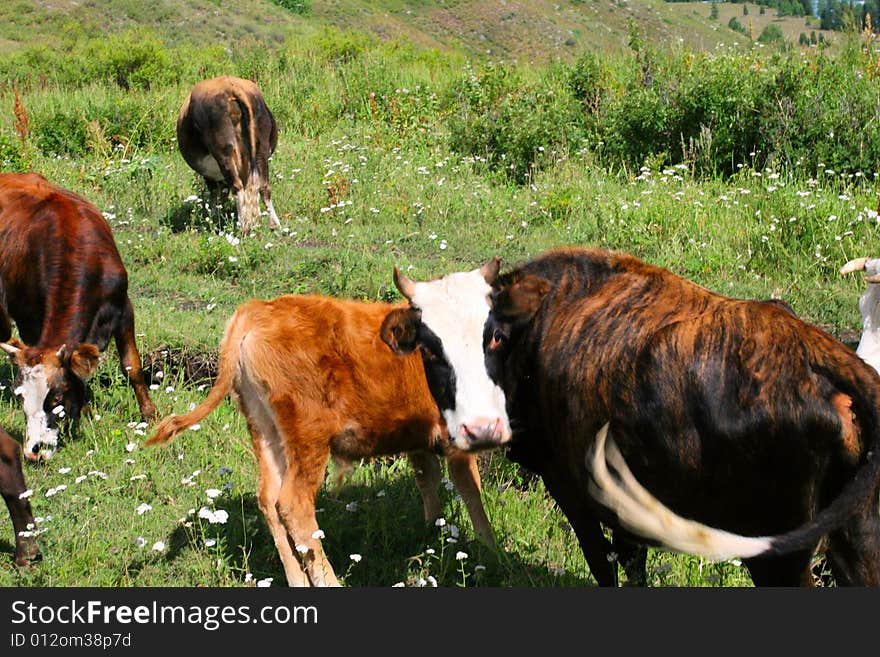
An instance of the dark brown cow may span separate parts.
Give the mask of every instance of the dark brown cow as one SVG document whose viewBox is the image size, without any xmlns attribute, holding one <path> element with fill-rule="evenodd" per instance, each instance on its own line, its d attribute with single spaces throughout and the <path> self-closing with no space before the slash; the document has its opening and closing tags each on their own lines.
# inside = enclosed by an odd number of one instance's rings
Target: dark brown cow
<svg viewBox="0 0 880 657">
<path fill-rule="evenodd" d="M 28 497 L 24 496 L 26 489 L 21 460 L 21 451 L 18 443 L 0 427 L 0 491 L 8 508 L 15 533 L 15 565 L 24 566 L 41 559 L 41 552 L 34 538 L 35 522 Z"/>
<path fill-rule="evenodd" d="M 324 553 L 314 504 L 330 457 L 342 468 L 359 459 L 406 453 L 414 468 L 427 522 L 442 515 L 438 492 L 441 471 L 435 453 L 446 457 L 450 475 L 468 509 L 477 535 L 491 545 L 492 532 L 481 501 L 480 478 L 474 453 L 453 448 L 448 442 L 444 425 L 426 384 L 420 357 L 399 358 L 379 340 L 380 323 L 395 306 L 306 295 L 286 295 L 272 301 L 253 300 L 240 306 L 228 323 L 221 345 L 217 380 L 205 401 L 189 413 L 164 419 L 146 444 L 164 443 L 214 410 L 232 392 L 247 421 L 259 467 L 258 499 L 291 586 L 338 585 L 338 581 Z"/>
<path fill-rule="evenodd" d="M 249 80 L 228 76 L 223 76 L 197 83 L 181 107 L 177 122 L 178 147 L 185 161 L 204 178 L 215 202 L 219 200 L 221 188 L 234 192 L 239 223 L 243 233 L 248 233 L 256 226 L 259 216 L 259 197 L 261 196 L 268 209 L 270 224 L 280 228 L 280 222 L 271 200 L 268 162 L 277 145 L 278 134 L 275 120 L 256 84 Z"/>
<path fill-rule="evenodd" d="M 0 174 L 0 281 L 4 290 L 0 326 L 0 346 L 11 356 L 18 371 L 14 391 L 22 398 L 27 421 L 25 455 L 32 460 L 51 457 L 58 443 L 59 419 L 78 420 L 86 393 L 86 379 L 96 370 L 100 354 L 114 338 L 125 374 L 134 389 L 143 419 L 150 420 L 155 411 L 147 390 L 135 341 L 133 308 L 128 296 L 127 273 L 116 247 L 110 227 L 96 206 L 70 191 L 52 184 L 39 174 Z M 10 317 L 14 322 L 21 340 L 11 339 Z"/>
<path fill-rule="evenodd" d="M 466 372 L 477 372 L 484 382 L 486 402 L 457 419 L 456 395 L 436 396 L 452 435 L 474 415 L 498 419 L 502 429 L 492 432 L 502 444 L 507 426 L 515 429 L 508 455 L 539 474 L 575 530 L 593 575 L 602 586 L 616 583 L 618 556 L 634 579 L 644 577 L 645 550 L 635 543 L 655 543 L 717 559 L 742 556 L 756 585 L 810 585 L 810 558 L 823 538 L 836 583 L 880 586 L 880 376 L 849 348 L 777 303 L 740 300 L 719 295 L 669 272 L 625 254 L 597 249 L 568 248 L 551 251 L 496 278 L 492 267 L 468 289 L 449 294 L 448 278 L 417 284 L 394 272 L 398 288 L 410 301 L 410 308 L 390 313 L 383 336 L 392 348 L 405 353 L 417 347 L 431 354 L 424 362 L 427 376 L 454 387 Z M 614 529 L 613 547 L 603 534 L 602 521 Z M 499 385 L 507 402 L 499 407 L 494 395 Z M 609 463 L 619 474 L 606 473 Z"/>
</svg>

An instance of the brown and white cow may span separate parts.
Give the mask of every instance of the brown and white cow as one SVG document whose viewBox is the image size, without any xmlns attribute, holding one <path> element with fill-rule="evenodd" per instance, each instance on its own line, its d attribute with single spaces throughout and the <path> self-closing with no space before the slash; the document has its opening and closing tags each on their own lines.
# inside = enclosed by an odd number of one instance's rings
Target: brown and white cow
<svg viewBox="0 0 880 657">
<path fill-rule="evenodd" d="M 0 347 L 10 355 L 18 371 L 14 391 L 22 398 L 27 424 L 24 454 L 31 460 L 51 457 L 57 446 L 60 420 L 78 420 L 85 399 L 87 378 L 93 373 L 110 340 L 114 338 L 124 372 L 134 390 L 144 420 L 152 419 L 155 411 L 144 380 L 134 334 L 134 311 L 128 295 L 127 273 L 116 247 L 110 227 L 98 208 L 80 196 L 51 183 L 38 174 L 0 174 L 0 300 L 4 301 L 0 315 Z M 21 341 L 11 337 L 11 319 L 15 324 Z"/>
<path fill-rule="evenodd" d="M 626 254 L 598 249 L 566 248 L 552 250 L 499 276 L 472 277 L 472 288 L 447 295 L 447 279 L 416 283 L 394 272 L 398 288 L 410 301 L 410 308 L 390 314 L 384 339 L 404 354 L 419 346 L 426 353 L 425 370 L 449 386 L 476 375 L 484 389 L 482 407 L 470 408 L 461 418 L 455 395 L 437 398 L 453 434 L 473 416 L 501 418 L 501 436 L 513 426 L 508 456 L 538 473 L 575 530 L 593 575 L 602 586 L 617 583 L 617 556 L 634 579 L 644 577 L 645 544 L 654 543 L 719 558 L 742 556 L 756 585 L 811 584 L 810 559 L 822 539 L 837 584 L 880 585 L 880 417 L 880 376 L 849 348 L 776 303 L 730 299 Z M 614 545 L 605 538 L 602 522 L 613 528 Z M 607 463 L 618 473 L 602 476 Z"/>
<path fill-rule="evenodd" d="M 280 227 L 280 222 L 271 200 L 268 162 L 277 145 L 278 135 L 275 119 L 256 84 L 252 81 L 230 76 L 222 76 L 197 83 L 181 106 L 177 122 L 177 137 L 179 150 L 188 165 L 203 177 L 215 202 L 220 199 L 220 190 L 224 188 L 233 192 L 241 231 L 248 234 L 256 225 L 260 215 L 259 200 L 261 195 L 268 211 L 270 223 L 273 227 Z"/>
<path fill-rule="evenodd" d="M 330 456 L 340 466 L 371 457 L 406 453 L 413 465 L 428 522 L 442 515 L 439 497 L 440 467 L 435 454 L 445 454 L 451 478 L 467 507 L 477 535 L 489 545 L 495 541 L 481 501 L 481 485 L 475 454 L 450 446 L 442 419 L 426 384 L 420 357 L 399 358 L 379 338 L 381 323 L 395 306 L 308 295 L 286 295 L 271 301 L 252 300 L 239 307 L 227 325 L 221 344 L 217 380 L 205 401 L 186 415 L 166 417 L 146 444 L 164 443 L 205 417 L 231 392 L 247 421 L 259 467 L 258 501 L 274 540 L 290 586 L 339 585 L 323 549 L 314 505 Z"/>
<path fill-rule="evenodd" d="M 22 469 L 20 444 L 0 428 L 0 490 L 9 511 L 15 533 L 15 549 L 14 560 L 16 565 L 24 566 L 41 559 L 41 552 L 34 538 L 35 522 L 30 503 L 26 494 L 26 487 Z"/>
</svg>

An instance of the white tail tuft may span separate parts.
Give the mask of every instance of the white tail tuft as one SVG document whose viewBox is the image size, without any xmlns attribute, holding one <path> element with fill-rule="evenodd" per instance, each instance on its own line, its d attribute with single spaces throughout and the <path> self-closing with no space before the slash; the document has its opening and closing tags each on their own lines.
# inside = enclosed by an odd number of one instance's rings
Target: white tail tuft
<svg viewBox="0 0 880 657">
<path fill-rule="evenodd" d="M 244 189 L 235 195 L 237 212 L 240 228 L 242 235 L 246 235 L 259 223 L 260 211 L 259 200 L 260 196 L 259 191 L 259 183 L 256 176 L 251 176 L 248 181 Z"/>
<path fill-rule="evenodd" d="M 587 455 L 586 464 L 593 477 L 590 487 L 591 495 L 600 503 L 615 512 L 621 525 L 635 534 L 658 542 L 666 549 L 678 552 L 702 556 L 713 561 L 722 561 L 736 557 L 745 558 L 756 556 L 772 548 L 771 539 L 767 537 L 746 537 L 710 527 L 678 516 L 647 491 L 635 478 L 612 439 L 608 438 L 609 426 L 607 422 L 597 434 L 592 452 Z M 615 469 L 617 478 L 608 470 L 608 464 Z"/>
</svg>

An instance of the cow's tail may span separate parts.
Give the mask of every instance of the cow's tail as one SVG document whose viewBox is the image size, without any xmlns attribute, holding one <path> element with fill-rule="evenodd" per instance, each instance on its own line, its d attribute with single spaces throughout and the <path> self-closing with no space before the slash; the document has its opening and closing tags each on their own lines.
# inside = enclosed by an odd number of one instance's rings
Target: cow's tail
<svg viewBox="0 0 880 657">
<path fill-rule="evenodd" d="M 669 509 L 638 483 L 612 439 L 608 439 L 609 424 L 605 424 L 598 433 L 591 452 L 587 455 L 587 465 L 591 470 L 593 479 L 590 485 L 591 495 L 600 503 L 615 512 L 621 525 L 636 535 L 655 541 L 672 551 L 698 555 L 716 561 L 740 557 L 773 556 L 815 547 L 821 538 L 842 525 L 859 505 L 875 493 L 880 472 L 880 434 L 877 423 L 872 422 L 873 447 L 867 452 L 866 461 L 834 500 L 810 521 L 792 531 L 773 536 L 748 537 L 732 533 L 683 518 Z M 616 477 L 609 472 L 608 464 L 616 471 Z"/>
<path fill-rule="evenodd" d="M 228 324 L 221 344 L 217 377 L 206 399 L 196 408 L 184 415 L 172 415 L 164 419 L 157 427 L 154 433 L 144 444 L 148 446 L 167 443 L 184 430 L 198 423 L 215 410 L 231 391 L 240 366 L 240 345 L 246 334 L 241 325 L 239 313 L 237 311 Z"/>
<path fill-rule="evenodd" d="M 236 92 L 234 98 L 240 108 L 241 114 L 241 122 L 240 127 L 243 139 L 246 140 L 247 152 L 242 155 L 242 159 L 247 158 L 247 165 L 248 174 L 247 179 L 242 181 L 243 189 L 235 195 L 238 215 L 242 233 L 249 233 L 251 229 L 259 223 L 260 208 L 259 204 L 260 194 L 260 181 L 257 152 L 256 123 L 251 99 L 243 94 Z"/>
</svg>

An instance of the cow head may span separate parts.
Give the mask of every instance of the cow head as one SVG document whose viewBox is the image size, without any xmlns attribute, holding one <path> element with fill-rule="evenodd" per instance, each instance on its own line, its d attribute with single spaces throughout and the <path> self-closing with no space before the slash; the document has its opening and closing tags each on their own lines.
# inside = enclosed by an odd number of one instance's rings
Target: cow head
<svg viewBox="0 0 880 657">
<path fill-rule="evenodd" d="M 97 347 L 91 344 L 82 344 L 75 348 L 63 345 L 56 349 L 43 349 L 26 346 L 15 340 L 0 345 L 14 361 L 17 371 L 14 389 L 16 395 L 22 397 L 26 420 L 25 456 L 32 461 L 51 458 L 58 443 L 59 427 L 62 421 L 75 421 L 79 419 L 86 393 L 86 382 L 98 365 L 100 353 Z"/>
<path fill-rule="evenodd" d="M 492 282 L 498 273 L 500 263 L 496 257 L 478 270 L 450 274 L 440 279 L 426 282 L 414 282 L 394 268 L 395 287 L 410 301 L 409 307 L 392 311 L 382 323 L 381 338 L 398 354 L 408 354 L 418 349 L 421 353 L 428 386 L 446 422 L 452 444 L 464 451 L 498 446 L 510 440 L 511 431 L 502 390 L 490 377 L 484 365 L 484 336 L 490 311 L 489 298 Z"/>
</svg>

